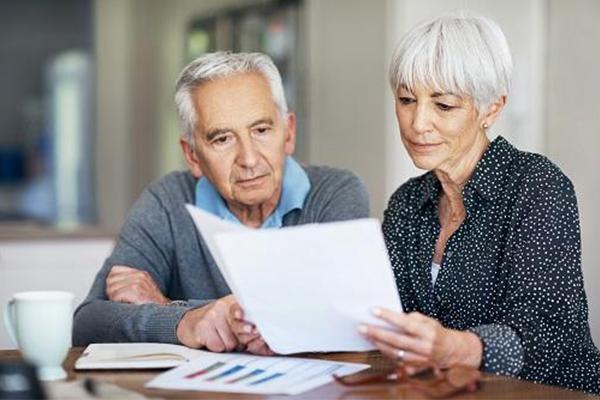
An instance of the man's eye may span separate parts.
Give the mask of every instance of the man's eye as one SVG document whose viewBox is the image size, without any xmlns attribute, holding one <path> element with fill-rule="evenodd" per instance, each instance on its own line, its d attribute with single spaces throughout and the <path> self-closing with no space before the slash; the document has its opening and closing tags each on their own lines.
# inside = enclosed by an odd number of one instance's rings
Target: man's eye
<svg viewBox="0 0 600 400">
<path fill-rule="evenodd" d="M 406 105 L 410 104 L 414 102 L 414 99 L 409 97 L 399 97 L 398 99 L 401 104 Z"/>
<path fill-rule="evenodd" d="M 216 145 L 221 146 L 229 143 L 232 139 L 232 137 L 227 135 L 223 136 L 220 136 L 214 139 L 212 143 Z"/>
<path fill-rule="evenodd" d="M 457 107 L 450 105 L 449 105 L 445 103 L 437 102 L 436 105 L 440 110 L 445 111 L 449 111 Z"/>
<path fill-rule="evenodd" d="M 270 133 L 271 128 L 266 126 L 262 126 L 264 127 L 257 127 L 255 130 L 256 133 L 260 135 L 263 135 L 268 133 L 269 131 Z"/>
</svg>

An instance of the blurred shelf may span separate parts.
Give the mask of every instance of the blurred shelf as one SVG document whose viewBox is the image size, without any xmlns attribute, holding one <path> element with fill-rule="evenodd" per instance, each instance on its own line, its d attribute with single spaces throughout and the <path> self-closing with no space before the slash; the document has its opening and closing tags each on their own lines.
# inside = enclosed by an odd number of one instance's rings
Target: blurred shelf
<svg viewBox="0 0 600 400">
<path fill-rule="evenodd" d="M 0 223 L 0 241 L 46 240 L 79 239 L 116 239 L 117 232 L 93 226 L 85 226 L 74 228 L 66 229 L 45 225 L 35 221 L 6 221 Z"/>
</svg>

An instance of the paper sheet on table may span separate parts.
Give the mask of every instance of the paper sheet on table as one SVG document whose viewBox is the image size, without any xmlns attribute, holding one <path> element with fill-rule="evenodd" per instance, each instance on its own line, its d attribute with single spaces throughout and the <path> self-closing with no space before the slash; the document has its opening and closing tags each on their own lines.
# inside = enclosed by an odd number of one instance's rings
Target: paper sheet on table
<svg viewBox="0 0 600 400">
<path fill-rule="evenodd" d="M 163 389 L 264 394 L 298 394 L 328 383 L 333 380 L 332 375 L 345 376 L 370 368 L 368 364 L 350 363 L 302 358 L 282 357 L 262 357 L 244 354 L 226 354 L 210 353 L 162 374 L 147 383 L 146 387 Z"/>
<path fill-rule="evenodd" d="M 371 309 L 376 306 L 383 306 L 396 311 L 402 310 L 391 266 L 387 254 L 379 222 L 371 219 L 304 225 L 275 229 L 255 230 L 237 227 L 221 220 L 195 207 L 187 205 L 188 209 L 230 287 L 245 311 L 247 319 L 255 323 L 263 337 L 272 349 L 281 355 L 302 352 L 351 351 L 373 350 L 374 346 L 357 333 L 357 325 L 363 322 L 382 323 L 371 316 Z"/>
</svg>

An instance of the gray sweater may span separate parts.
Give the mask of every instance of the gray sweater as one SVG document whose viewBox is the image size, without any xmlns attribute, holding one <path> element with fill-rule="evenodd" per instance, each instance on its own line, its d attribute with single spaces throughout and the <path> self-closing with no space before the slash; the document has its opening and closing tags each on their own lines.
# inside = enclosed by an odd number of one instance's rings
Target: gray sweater
<svg viewBox="0 0 600 400">
<path fill-rule="evenodd" d="M 188 172 L 173 172 L 149 186 L 134 204 L 121 231 L 115 248 L 97 275 L 86 299 L 75 311 L 73 330 L 73 345 L 78 346 L 101 342 L 156 342 L 177 343 L 176 327 L 183 314 L 191 309 L 199 307 L 231 293 L 185 208 L 186 203 L 194 204 L 196 179 Z M 306 199 L 302 210 L 295 209 L 283 217 L 283 226 L 353 219 L 367 217 L 369 213 L 368 194 L 360 180 L 350 172 L 333 168 L 309 166 L 304 168 L 311 183 L 311 189 Z M 154 304 L 137 305 L 110 301 L 106 296 L 105 280 L 113 265 L 123 265 L 147 271 L 153 278 L 163 293 L 171 300 L 187 300 L 187 305 L 171 305 L 165 306 Z"/>
</svg>

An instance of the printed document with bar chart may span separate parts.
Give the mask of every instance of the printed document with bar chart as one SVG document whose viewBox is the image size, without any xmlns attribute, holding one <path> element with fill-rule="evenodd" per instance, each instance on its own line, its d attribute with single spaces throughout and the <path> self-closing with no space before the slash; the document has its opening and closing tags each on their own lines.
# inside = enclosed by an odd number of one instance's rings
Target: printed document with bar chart
<svg viewBox="0 0 600 400">
<path fill-rule="evenodd" d="M 254 323 L 270 348 L 279 355 L 306 352 L 363 351 L 375 350 L 375 346 L 356 331 L 359 323 L 384 324 L 381 320 L 374 318 L 371 311 L 373 307 L 382 306 L 398 312 L 402 311 L 398 292 L 382 234 L 379 220 L 367 219 L 302 225 L 277 229 L 248 229 L 225 221 L 194 206 L 187 204 L 187 208 L 229 287 L 244 310 L 246 319 Z"/>
<path fill-rule="evenodd" d="M 303 358 L 281 357 L 263 357 L 237 353 L 228 354 L 214 353 L 205 353 L 200 357 L 162 374 L 147 383 L 145 387 L 164 389 L 263 394 L 298 394 L 328 383 L 333 380 L 332 375 L 344 376 L 356 373 L 369 368 L 368 364 L 349 363 Z"/>
</svg>

